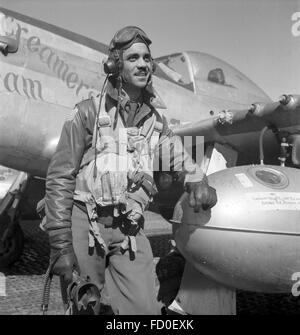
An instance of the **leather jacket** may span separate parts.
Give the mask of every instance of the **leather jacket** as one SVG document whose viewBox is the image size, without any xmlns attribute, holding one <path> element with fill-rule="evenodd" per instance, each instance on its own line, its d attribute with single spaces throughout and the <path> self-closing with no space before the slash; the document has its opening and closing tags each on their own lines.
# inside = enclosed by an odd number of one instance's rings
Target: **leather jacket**
<svg viewBox="0 0 300 335">
<path fill-rule="evenodd" d="M 46 218 L 44 226 L 51 237 L 51 232 L 55 234 L 55 230 L 60 229 L 61 232 L 71 229 L 71 216 L 74 199 L 73 198 L 76 185 L 76 177 L 80 169 L 82 159 L 85 153 L 91 148 L 96 112 L 93 102 L 90 98 L 77 104 L 72 114 L 64 123 L 58 145 L 50 163 L 48 170 L 46 182 L 45 209 Z M 177 173 L 185 175 L 185 181 L 197 182 L 202 180 L 204 175 L 199 166 L 193 163 L 191 158 L 186 152 L 179 137 L 175 136 L 169 128 L 165 117 L 160 115 L 153 106 L 153 97 L 147 96 L 134 120 L 134 126 L 140 126 L 153 113 L 157 113 L 163 126 L 156 152 L 157 159 L 162 160 L 159 149 L 163 148 L 171 152 L 170 163 L 170 170 L 181 171 Z M 118 104 L 111 95 L 107 97 L 111 104 Z M 121 103 L 120 114 L 124 109 L 124 104 Z M 175 158 L 181 157 L 184 152 L 184 157 L 183 161 Z"/>
</svg>

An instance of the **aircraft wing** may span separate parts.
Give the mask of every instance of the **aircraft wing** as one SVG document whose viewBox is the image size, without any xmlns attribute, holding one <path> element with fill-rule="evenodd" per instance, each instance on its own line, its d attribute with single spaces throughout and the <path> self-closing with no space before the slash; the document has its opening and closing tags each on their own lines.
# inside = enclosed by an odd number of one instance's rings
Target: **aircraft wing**
<svg viewBox="0 0 300 335">
<path fill-rule="evenodd" d="M 229 135 L 235 133 L 244 133 L 259 130 L 268 125 L 272 125 L 278 128 L 282 128 L 293 127 L 300 130 L 300 95 L 298 96 L 289 96 L 293 101 L 289 104 L 285 104 L 279 101 L 270 103 L 254 104 L 248 109 L 236 110 L 225 110 L 217 115 L 218 116 L 197 122 L 191 122 L 190 124 L 178 125 L 172 127 L 172 129 L 177 135 L 181 136 L 196 135 L 205 136 L 206 141 L 217 141 L 223 136 Z"/>
<path fill-rule="evenodd" d="M 214 117 L 197 122 L 193 122 L 171 126 L 174 133 L 180 136 L 204 136 L 204 142 L 216 142 L 229 145 L 238 151 L 242 153 L 253 151 L 258 152 L 258 142 L 260 133 L 264 127 L 269 127 L 277 135 L 279 131 L 287 136 L 300 133 L 300 95 L 284 95 L 278 102 L 262 103 L 254 103 L 249 109 L 233 110 L 224 110 Z M 267 147 L 267 150 L 273 150 Z"/>
</svg>

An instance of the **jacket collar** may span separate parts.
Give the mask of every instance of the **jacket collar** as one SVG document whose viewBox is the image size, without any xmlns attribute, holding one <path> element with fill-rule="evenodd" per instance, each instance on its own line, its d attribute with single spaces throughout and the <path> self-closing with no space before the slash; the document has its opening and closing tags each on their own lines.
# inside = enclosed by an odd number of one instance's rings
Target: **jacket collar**
<svg viewBox="0 0 300 335">
<path fill-rule="evenodd" d="M 135 118 L 134 123 L 135 127 L 144 117 L 152 112 L 156 109 L 166 109 L 167 107 L 154 88 L 151 80 L 143 91 L 143 102 L 141 107 Z M 108 80 L 107 84 L 106 93 L 112 101 L 113 105 L 117 106 L 118 98 L 118 91 L 114 84 L 114 80 Z M 130 101 L 128 94 L 122 88 L 121 93 L 120 105 L 124 111 L 127 102 Z"/>
<path fill-rule="evenodd" d="M 153 107 L 152 103 L 156 97 L 153 91 L 152 84 L 150 88 L 149 85 L 142 91 L 143 97 L 143 101 L 138 113 L 137 114 L 134 120 L 134 126 L 137 126 L 141 120 L 149 114 L 154 110 L 154 105 Z M 106 93 L 113 101 L 113 103 L 116 107 L 118 100 L 118 90 L 114 87 L 110 81 L 108 81 L 107 86 Z M 125 107 L 128 102 L 130 102 L 130 99 L 128 95 L 124 89 L 121 89 L 120 100 L 120 102 L 121 110 L 125 110 Z"/>
</svg>

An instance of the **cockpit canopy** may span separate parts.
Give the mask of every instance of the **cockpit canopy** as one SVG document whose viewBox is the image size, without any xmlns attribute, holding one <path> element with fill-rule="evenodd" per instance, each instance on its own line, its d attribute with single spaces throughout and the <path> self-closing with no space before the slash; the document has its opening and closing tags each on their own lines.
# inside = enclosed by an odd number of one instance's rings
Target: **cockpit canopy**
<svg viewBox="0 0 300 335">
<path fill-rule="evenodd" d="M 261 89 L 242 73 L 227 63 L 213 56 L 203 53 L 190 51 L 172 54 L 155 59 L 157 66 L 155 73 L 157 76 L 163 78 L 192 91 L 196 94 L 210 96 L 217 98 L 229 100 L 242 103 L 250 104 L 259 101 L 270 101 L 270 98 Z"/>
</svg>

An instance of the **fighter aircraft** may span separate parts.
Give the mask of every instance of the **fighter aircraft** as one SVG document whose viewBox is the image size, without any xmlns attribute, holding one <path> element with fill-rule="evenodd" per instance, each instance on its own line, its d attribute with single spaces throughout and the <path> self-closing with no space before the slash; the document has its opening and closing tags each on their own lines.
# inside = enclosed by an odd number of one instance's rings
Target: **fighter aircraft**
<svg viewBox="0 0 300 335">
<path fill-rule="evenodd" d="M 187 205 L 186 196 L 167 171 L 157 178 L 161 192 L 158 199 L 161 210 L 174 224 L 174 234 L 178 248 L 190 266 L 185 272 L 178 295 L 185 311 L 192 314 L 201 312 L 197 292 L 207 292 L 211 284 L 204 283 L 206 279 L 224 287 L 264 292 L 290 292 L 293 284 L 293 276 L 300 268 L 300 219 L 300 171 L 300 99 L 298 95 L 285 94 L 275 103 L 254 83 L 242 73 L 227 63 L 213 56 L 201 52 L 183 51 L 155 59 L 156 67 L 153 80 L 157 95 L 156 107 L 163 111 L 173 132 L 183 138 L 185 145 L 208 176 L 210 184 L 216 188 L 219 202 L 212 210 L 196 213 Z M 35 190 L 39 188 L 41 199 L 43 184 L 49 162 L 58 142 L 62 126 L 77 102 L 99 93 L 105 78 L 102 68 L 108 49 L 106 45 L 46 23 L 5 9 L 0 7 L 0 165 L 19 171 L 6 187 L 0 206 L 1 227 L 0 264 L 5 265 L 14 260 L 21 247 L 18 217 L 20 200 L 26 196 L 31 180 L 35 181 Z M 174 216 L 165 213 L 172 212 L 176 203 Z M 196 304 L 190 303 L 196 297 Z"/>
</svg>

